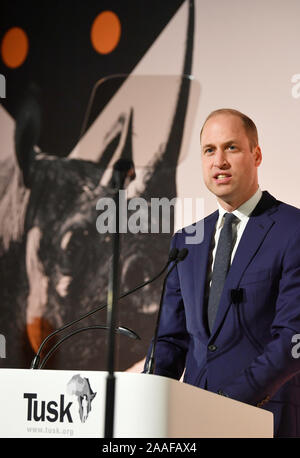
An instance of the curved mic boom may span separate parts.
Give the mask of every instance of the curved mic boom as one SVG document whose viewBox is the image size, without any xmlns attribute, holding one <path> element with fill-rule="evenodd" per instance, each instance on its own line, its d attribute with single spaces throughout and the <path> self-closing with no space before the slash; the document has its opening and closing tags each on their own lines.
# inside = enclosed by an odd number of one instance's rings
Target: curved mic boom
<svg viewBox="0 0 300 458">
<path fill-rule="evenodd" d="M 43 359 L 39 367 L 35 368 L 38 369 L 42 369 L 45 365 L 48 360 L 51 356 L 57 349 L 60 346 L 68 339 L 77 334 L 87 330 L 93 330 L 98 329 L 108 330 L 109 328 L 108 326 L 102 325 L 91 325 L 93 326 L 89 326 L 77 329 L 68 334 L 58 341 L 48 352 Z M 138 334 L 137 334 L 132 330 L 124 326 L 119 326 L 119 327 L 115 329 L 115 332 L 126 336 L 130 338 L 140 340 L 140 338 Z"/>
<path fill-rule="evenodd" d="M 108 305 L 105 303 L 76 319 L 66 324 L 52 332 L 44 339 L 39 347 L 37 352 L 31 363 L 30 369 L 38 369 L 40 362 L 40 358 L 41 352 L 47 342 L 53 337 L 57 334 L 72 326 L 76 324 L 80 321 L 86 318 L 103 309 Z M 162 275 L 172 261 L 176 260 L 179 255 L 179 251 L 177 248 L 173 248 L 170 252 L 167 262 L 163 268 L 156 276 L 151 279 L 144 282 L 133 289 L 127 292 L 122 294 L 119 298 L 120 300 L 128 295 L 133 293 L 154 281 Z"/>
</svg>

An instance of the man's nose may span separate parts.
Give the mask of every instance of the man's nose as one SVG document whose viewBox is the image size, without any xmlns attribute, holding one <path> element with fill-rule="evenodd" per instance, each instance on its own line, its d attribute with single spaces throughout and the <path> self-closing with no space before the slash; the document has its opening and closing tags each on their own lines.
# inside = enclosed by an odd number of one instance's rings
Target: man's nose
<svg viewBox="0 0 300 458">
<path fill-rule="evenodd" d="M 214 166 L 217 168 L 223 168 L 228 166 L 228 163 L 226 155 L 224 150 L 220 148 L 218 148 L 215 153 L 214 158 Z"/>
</svg>

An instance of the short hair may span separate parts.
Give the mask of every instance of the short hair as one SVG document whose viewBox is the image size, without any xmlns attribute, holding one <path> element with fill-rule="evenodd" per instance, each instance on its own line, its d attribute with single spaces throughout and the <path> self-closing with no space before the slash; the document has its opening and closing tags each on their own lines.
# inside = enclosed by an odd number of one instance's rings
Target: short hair
<svg viewBox="0 0 300 458">
<path fill-rule="evenodd" d="M 256 126 L 252 119 L 243 113 L 235 109 L 227 108 L 223 108 L 212 111 L 205 120 L 200 133 L 200 140 L 201 142 L 202 133 L 205 125 L 208 120 L 213 117 L 220 114 L 227 114 L 231 115 L 236 116 L 241 120 L 243 124 L 250 143 L 250 147 L 254 147 L 258 145 L 258 134 Z"/>
</svg>

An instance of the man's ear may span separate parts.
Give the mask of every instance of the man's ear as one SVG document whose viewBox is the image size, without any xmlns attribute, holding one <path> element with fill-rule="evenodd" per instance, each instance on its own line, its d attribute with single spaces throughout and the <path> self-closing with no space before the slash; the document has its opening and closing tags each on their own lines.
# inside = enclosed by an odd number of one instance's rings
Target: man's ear
<svg viewBox="0 0 300 458">
<path fill-rule="evenodd" d="M 261 147 L 260 149 L 259 145 L 256 145 L 253 150 L 254 159 L 255 163 L 256 168 L 257 167 L 261 164 L 262 160 L 262 156 Z"/>
</svg>

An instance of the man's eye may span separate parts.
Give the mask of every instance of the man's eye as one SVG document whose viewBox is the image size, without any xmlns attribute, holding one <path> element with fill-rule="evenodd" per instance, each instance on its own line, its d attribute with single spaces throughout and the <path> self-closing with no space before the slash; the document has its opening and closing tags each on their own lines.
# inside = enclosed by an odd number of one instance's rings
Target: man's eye
<svg viewBox="0 0 300 458">
<path fill-rule="evenodd" d="M 212 154 L 213 150 L 212 148 L 208 148 L 206 149 L 205 149 L 204 153 L 207 154 Z"/>
<path fill-rule="evenodd" d="M 230 150 L 235 150 L 236 149 L 235 145 L 229 145 L 228 148 Z"/>
</svg>

